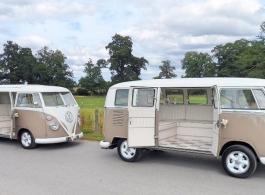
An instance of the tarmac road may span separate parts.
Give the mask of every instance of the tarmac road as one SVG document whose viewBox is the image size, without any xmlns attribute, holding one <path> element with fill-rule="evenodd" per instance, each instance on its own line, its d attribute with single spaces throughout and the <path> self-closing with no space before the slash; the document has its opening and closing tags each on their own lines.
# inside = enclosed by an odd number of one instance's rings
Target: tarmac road
<svg viewBox="0 0 265 195">
<path fill-rule="evenodd" d="M 16 140 L 0 139 L 0 151 L 1 155 L 0 160 L 0 195 L 61 195 L 75 194 L 98 195 L 165 195 L 169 194 L 180 195 L 190 195 L 194 194 L 199 195 L 224 195 L 265 194 L 265 166 L 259 163 L 255 173 L 249 179 L 241 179 L 233 178 L 227 175 L 222 168 L 220 159 L 218 160 L 211 156 L 198 155 L 174 152 L 166 152 L 146 151 L 140 161 L 133 163 L 128 163 L 121 160 L 118 155 L 116 149 L 110 150 L 106 150 L 100 149 L 98 142 L 88 141 L 79 141 L 67 143 L 48 145 L 41 145 L 32 150 L 24 150 Z"/>
</svg>

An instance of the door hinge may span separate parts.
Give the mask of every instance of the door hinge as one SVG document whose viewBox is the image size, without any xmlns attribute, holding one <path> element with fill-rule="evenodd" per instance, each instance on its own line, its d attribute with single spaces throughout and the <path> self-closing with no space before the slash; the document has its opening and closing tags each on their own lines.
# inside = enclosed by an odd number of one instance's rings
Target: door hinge
<svg viewBox="0 0 265 195">
<path fill-rule="evenodd" d="M 159 138 L 156 134 L 154 137 L 154 139 L 158 139 Z"/>
<path fill-rule="evenodd" d="M 215 124 L 218 129 L 219 127 L 219 120 L 217 120 L 216 124 Z"/>
</svg>

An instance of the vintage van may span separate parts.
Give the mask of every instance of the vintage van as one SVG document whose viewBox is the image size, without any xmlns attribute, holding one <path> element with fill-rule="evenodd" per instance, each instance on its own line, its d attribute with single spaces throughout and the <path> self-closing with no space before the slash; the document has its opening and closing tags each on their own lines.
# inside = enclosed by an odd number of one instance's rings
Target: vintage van
<svg viewBox="0 0 265 195">
<path fill-rule="evenodd" d="M 46 144 L 64 142 L 72 141 L 78 138 L 82 138 L 83 134 L 81 131 L 81 122 L 79 116 L 79 107 L 70 91 L 68 89 L 61 87 L 37 85 L 0 85 L 0 137 L 15 139 L 19 140 L 23 148 L 28 149 L 34 148 L 38 144 Z"/>
<path fill-rule="evenodd" d="M 110 149 L 117 147 L 119 156 L 125 161 L 130 162 L 137 161 L 142 155 L 143 149 L 162 150 L 171 150 L 213 155 L 217 158 L 222 157 L 222 165 L 224 169 L 229 175 L 241 178 L 245 178 L 253 174 L 257 166 L 257 162 L 265 163 L 265 79 L 239 78 L 182 78 L 179 79 L 143 80 L 120 83 L 113 86 L 108 91 L 105 103 L 104 124 L 104 139 L 100 143 L 101 148 Z"/>
</svg>

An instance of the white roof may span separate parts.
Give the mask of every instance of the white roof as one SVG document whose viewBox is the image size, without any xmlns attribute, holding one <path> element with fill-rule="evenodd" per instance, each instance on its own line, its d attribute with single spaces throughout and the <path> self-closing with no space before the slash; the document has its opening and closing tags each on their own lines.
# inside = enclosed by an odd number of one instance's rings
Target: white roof
<svg viewBox="0 0 265 195">
<path fill-rule="evenodd" d="M 33 85 L 29 84 L 27 85 L 0 85 L 0 91 L 5 91 L 5 92 L 9 91 L 14 92 L 66 92 L 70 91 L 66 88 L 56 86 L 38 85 Z"/>
<path fill-rule="evenodd" d="M 239 86 L 246 87 L 265 87 L 265 79 L 247 78 L 233 78 L 229 77 L 225 78 L 217 77 L 213 77 L 215 78 L 191 78 L 169 79 L 162 79 L 142 80 L 132 81 L 120 83 L 112 86 L 111 88 L 127 88 L 131 86 L 154 87 L 169 87 L 167 88 L 174 87 L 211 87 L 215 85 L 221 87 L 241 87 Z"/>
</svg>

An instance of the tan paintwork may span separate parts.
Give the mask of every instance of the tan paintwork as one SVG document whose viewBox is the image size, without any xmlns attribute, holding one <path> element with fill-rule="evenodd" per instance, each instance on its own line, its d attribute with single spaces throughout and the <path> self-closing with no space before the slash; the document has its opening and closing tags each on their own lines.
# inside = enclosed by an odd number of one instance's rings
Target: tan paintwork
<svg viewBox="0 0 265 195">
<path fill-rule="evenodd" d="M 118 137 L 127 138 L 128 134 L 128 110 L 123 108 L 105 108 L 104 119 L 104 135 L 105 141 L 112 143 L 114 137 Z M 115 114 L 116 112 L 116 116 Z"/>
<path fill-rule="evenodd" d="M 227 142 L 232 141 L 239 141 L 247 143 L 253 147 L 259 157 L 265 156 L 265 148 L 264 144 L 265 136 L 265 115 L 263 115 L 256 113 L 256 114 L 252 112 L 250 113 L 245 112 L 247 111 L 242 111 L 241 114 L 238 110 L 237 112 L 225 113 L 220 114 L 220 119 L 226 119 L 229 121 L 225 129 L 223 125 L 221 125 L 220 134 L 221 138 L 220 139 L 220 150 Z"/>
<path fill-rule="evenodd" d="M 64 137 L 68 136 L 67 132 L 60 126 L 59 130 L 54 131 L 50 129 L 49 124 L 54 121 L 57 121 L 55 117 L 50 121 L 47 121 L 46 118 L 48 115 L 41 112 L 34 111 L 30 110 L 16 110 L 16 113 L 18 113 L 19 117 L 15 117 L 16 132 L 16 136 L 13 138 L 18 138 L 17 135 L 19 130 L 23 129 L 27 129 L 33 134 L 34 138 L 51 138 Z M 76 128 L 76 132 L 74 133 L 78 134 L 81 133 L 81 129 L 79 125 L 77 123 Z"/>
<path fill-rule="evenodd" d="M 47 121 L 46 119 L 46 126 L 47 138 L 51 138 L 64 137 L 69 136 L 67 132 L 65 130 L 60 124 L 60 126 L 58 130 L 54 131 L 50 129 L 49 124 L 52 122 L 57 122 L 56 118 L 54 116 L 53 119 L 51 121 Z M 76 125 L 76 129 L 75 134 L 77 134 L 81 133 L 81 129 L 79 125 L 77 123 Z M 45 114 L 45 118 L 49 115 Z"/>
<path fill-rule="evenodd" d="M 35 138 L 45 138 L 47 133 L 46 132 L 46 127 L 44 115 L 42 112 L 40 112 L 29 110 L 15 110 L 15 112 L 19 114 L 19 117 L 15 118 L 16 134 L 14 138 L 17 138 L 17 134 L 20 129 L 26 129 L 30 130 Z"/>
</svg>

